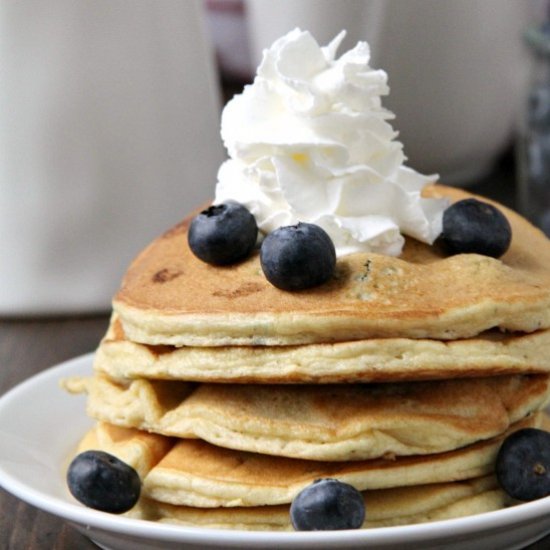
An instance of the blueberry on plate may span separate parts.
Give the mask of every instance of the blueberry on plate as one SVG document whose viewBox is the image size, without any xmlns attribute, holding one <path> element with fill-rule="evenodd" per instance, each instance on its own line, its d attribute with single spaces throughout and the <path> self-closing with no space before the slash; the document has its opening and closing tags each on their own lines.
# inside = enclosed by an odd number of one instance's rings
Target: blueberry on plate
<svg viewBox="0 0 550 550">
<path fill-rule="evenodd" d="M 94 509 L 117 514 L 123 513 L 131 509 L 139 499 L 141 488 L 141 482 L 138 474 L 133 468 L 114 456 L 102 451 L 90 450 L 79 454 L 72 460 L 67 473 L 67 483 L 70 491 L 75 498 L 84 505 Z"/>
<path fill-rule="evenodd" d="M 302 290 L 320 285 L 328 281 L 333 275 L 336 263 L 335 248 L 328 234 L 319 226 L 307 223 L 298 223 L 297 225 L 281 227 L 269 234 L 262 243 L 260 254 L 261 265 L 265 276 L 270 283 L 283 290 Z"/>
<path fill-rule="evenodd" d="M 496 208 L 490 204 L 474 199 L 464 199 L 453 204 L 446 209 L 443 214 L 443 226 L 439 241 L 449 254 L 470 253 L 475 253 L 498 258 L 506 252 L 511 242 L 512 232 L 510 224 L 505 216 Z"/>
<path fill-rule="evenodd" d="M 530 501 L 550 495 L 550 433 L 539 429 L 527 428 L 515 432 L 508 436 L 503 443 L 498 453 L 495 466 L 497 479 L 500 485 L 507 494 L 516 499 L 524 501 Z"/>
<path fill-rule="evenodd" d="M 357 529 L 362 526 L 365 518 L 365 510 L 364 499 L 360 492 L 350 485 L 331 478 L 318 479 L 305 488 L 296 496 L 291 505 L 290 511 L 291 521 L 295 530 L 328 530 Z"/>
<path fill-rule="evenodd" d="M 252 251 L 256 243 L 258 230 L 254 216 L 242 205 L 233 201 L 211 206 L 197 215 L 191 222 L 188 233 L 188 243 L 193 253 L 204 262 L 215 265 L 229 265 L 245 259 Z"/>
</svg>

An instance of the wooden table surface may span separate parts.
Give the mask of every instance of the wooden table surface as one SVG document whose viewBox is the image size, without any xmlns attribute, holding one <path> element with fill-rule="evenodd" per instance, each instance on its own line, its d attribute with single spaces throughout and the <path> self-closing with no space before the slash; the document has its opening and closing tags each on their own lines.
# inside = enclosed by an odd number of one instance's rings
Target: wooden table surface
<svg viewBox="0 0 550 550">
<path fill-rule="evenodd" d="M 94 350 L 107 327 L 108 317 L 107 313 L 91 317 L 71 317 L 46 319 L 0 320 L 0 395 L 27 378 L 47 368 L 65 360 Z M 0 550 L 68 550 L 93 549 L 97 547 L 61 520 L 24 503 L 0 488 Z M 510 171 L 510 164 L 505 162 L 491 177 L 474 188 L 474 192 L 493 197 L 513 207 L 513 175 Z M 550 548 L 550 535 L 543 540 L 527 547 L 531 550 L 546 550 Z"/>
</svg>

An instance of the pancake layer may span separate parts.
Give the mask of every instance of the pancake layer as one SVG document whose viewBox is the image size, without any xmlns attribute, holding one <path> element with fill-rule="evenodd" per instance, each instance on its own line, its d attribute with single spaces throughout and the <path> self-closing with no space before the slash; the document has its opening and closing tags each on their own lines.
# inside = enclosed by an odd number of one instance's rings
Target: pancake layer
<svg viewBox="0 0 550 550">
<path fill-rule="evenodd" d="M 346 342 L 292 346 L 175 347 L 171 346 L 154 346 L 132 342 L 126 336 L 119 319 L 115 314 L 109 328 L 96 353 L 94 368 L 114 379 L 142 378 L 206 382 L 269 383 L 313 383 L 380 382 L 464 377 L 536 372 L 550 372 L 550 330 L 543 330 L 528 334 L 505 334 L 498 331 L 486 332 L 471 339 L 448 341 L 402 338 L 379 338 Z"/>
<path fill-rule="evenodd" d="M 542 415 L 538 414 L 514 424 L 504 435 L 454 451 L 427 456 L 397 458 L 393 460 L 380 459 L 350 463 L 330 463 L 273 457 L 220 448 L 199 440 L 175 440 L 164 438 L 167 449 L 166 454 L 156 463 L 146 463 L 149 468 L 140 472 L 143 482 L 143 494 L 147 499 L 175 505 L 202 508 L 271 506 L 290 503 L 299 491 L 316 479 L 331 477 L 351 484 L 361 491 L 428 485 L 473 479 L 492 474 L 496 454 L 505 436 L 518 429 L 546 425 Z M 85 436 L 78 450 L 100 449 L 123 459 L 128 458 L 127 449 L 129 444 L 134 445 L 137 439 L 151 435 L 132 429 L 126 430 L 100 422 Z"/>
<path fill-rule="evenodd" d="M 365 528 L 424 522 L 473 514 L 501 508 L 509 503 L 509 498 L 499 489 L 493 475 L 460 481 L 418 485 L 386 489 L 368 490 L 363 492 L 367 510 Z M 155 465 L 149 474 L 145 474 L 144 495 L 136 507 L 128 513 L 130 517 L 192 526 L 254 530 L 291 530 L 288 505 L 273 505 L 202 508 L 170 504 L 151 497 L 147 479 L 156 469 Z M 127 437 L 135 447 L 136 438 L 151 437 L 136 430 L 123 430 L 104 424 L 99 424 L 84 439 L 79 449 L 81 451 L 91 448 L 104 450 L 124 459 L 123 452 L 128 446 Z M 264 480 L 269 482 L 269 472 L 265 472 Z"/>
<path fill-rule="evenodd" d="M 500 509 L 506 506 L 510 500 L 503 491 L 498 488 L 495 479 L 491 476 L 466 481 L 401 488 L 369 491 L 363 493 L 367 513 L 363 528 L 385 527 L 420 523 L 466 516 Z M 129 515 L 136 518 L 195 527 L 249 530 L 292 531 L 288 505 L 235 508 L 222 508 L 204 509 L 174 505 L 143 499 Z"/>
<path fill-rule="evenodd" d="M 264 454 L 316 460 L 341 461 L 369 459 L 382 457 L 432 454 L 454 449 L 501 434 L 513 423 L 544 407 L 548 397 L 550 375 L 515 375 L 501 377 L 384 384 L 265 386 L 225 384 L 189 384 L 184 382 L 136 380 L 124 384 L 116 383 L 104 376 L 69 381 L 65 384 L 71 391 L 88 391 L 88 414 L 94 418 L 125 427 L 131 427 L 182 438 L 199 438 L 219 446 Z"/>
<path fill-rule="evenodd" d="M 515 430 L 527 427 L 540 427 L 542 419 L 540 413 L 513 424 L 507 432 L 497 437 L 449 452 L 430 455 L 350 462 L 323 462 L 275 457 L 220 448 L 199 440 L 180 440 L 145 478 L 144 491 L 151 499 L 167 503 L 197 507 L 233 507 L 271 505 L 291 502 L 299 491 L 317 479 L 330 477 L 346 482 L 361 490 L 384 489 L 471 479 L 477 477 L 492 474 L 496 455 L 504 437 Z"/>
<path fill-rule="evenodd" d="M 447 340 L 472 337 L 494 327 L 510 331 L 530 332 L 550 327 L 550 242 L 544 234 L 511 210 L 498 206 L 511 223 L 513 234 L 510 249 L 500 260 L 474 254 L 444 255 L 439 249 L 408 238 L 402 255 L 398 258 L 372 254 L 355 254 L 339 258 L 335 277 L 328 283 L 317 288 L 299 292 L 284 292 L 270 285 L 262 274 L 257 254 L 237 265 L 221 268 L 203 263 L 193 255 L 186 242 L 189 218 L 152 243 L 132 263 L 113 302 L 114 309 L 120 317 L 128 338 L 134 342 L 181 346 L 282 345 L 331 342 L 383 337 L 400 338 L 423 338 Z M 441 186 L 426 188 L 426 196 L 447 197 L 453 201 L 473 196 L 468 192 Z"/>
</svg>

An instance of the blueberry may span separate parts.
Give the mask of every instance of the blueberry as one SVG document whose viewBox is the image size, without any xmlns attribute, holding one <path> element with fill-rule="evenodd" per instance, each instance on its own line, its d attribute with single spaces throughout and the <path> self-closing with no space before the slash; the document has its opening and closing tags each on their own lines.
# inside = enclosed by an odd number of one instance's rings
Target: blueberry
<svg viewBox="0 0 550 550">
<path fill-rule="evenodd" d="M 256 243 L 258 230 L 254 216 L 241 204 L 234 202 L 228 202 L 217 205 L 211 206 L 197 215 L 190 224 L 188 235 L 188 242 L 191 249 L 196 256 L 206 263 L 217 265 L 229 265 L 245 259 L 252 251 Z"/>
<path fill-rule="evenodd" d="M 485 255 L 497 258 L 503 255 L 510 245 L 512 234 L 511 226 L 505 216 L 494 206 L 476 199 L 464 199 L 453 204 L 443 212 L 443 228 L 439 241 L 449 254 L 474 253 Z"/>
<path fill-rule="evenodd" d="M 302 490 L 293 501 L 290 509 L 291 521 L 295 530 L 325 530 L 358 529 L 363 525 L 365 514 L 365 506 L 363 498 L 360 492 L 350 485 L 334 479 L 327 478 L 317 480 Z"/>
<path fill-rule="evenodd" d="M 107 512 L 118 514 L 128 511 L 135 505 L 140 496 L 141 484 L 139 476 L 134 469 L 114 456 L 102 451 L 90 450 L 77 455 L 70 464 L 67 474 L 67 482 L 70 492 L 78 501 L 91 508 Z"/>
<path fill-rule="evenodd" d="M 498 453 L 495 466 L 497 479 L 504 491 L 517 500 L 529 501 L 550 495 L 550 433 L 534 428 L 526 428 L 513 433 L 505 439 Z"/>
<path fill-rule="evenodd" d="M 328 234 L 319 226 L 306 223 L 298 223 L 297 225 L 281 227 L 269 234 L 264 240 L 261 247 L 260 256 L 261 264 L 264 274 L 271 284 L 283 290 L 300 290 L 310 288 L 324 283 L 332 277 L 335 269 L 336 261 L 335 248 Z"/>
</svg>

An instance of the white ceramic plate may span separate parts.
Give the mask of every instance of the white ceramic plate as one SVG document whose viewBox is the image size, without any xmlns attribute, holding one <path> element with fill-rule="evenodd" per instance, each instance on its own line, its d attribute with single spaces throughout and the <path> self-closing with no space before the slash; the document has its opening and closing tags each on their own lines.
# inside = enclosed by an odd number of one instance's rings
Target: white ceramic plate
<svg viewBox="0 0 550 550">
<path fill-rule="evenodd" d="M 68 460 L 79 439 L 92 424 L 85 414 L 85 397 L 67 395 L 59 386 L 59 379 L 66 376 L 91 374 L 93 356 L 89 354 L 69 361 L 47 370 L 22 383 L 0 398 L 0 486 L 30 504 L 67 520 L 101 547 L 117 550 L 126 550 L 234 548 L 320 549 L 333 548 L 393 548 L 402 550 L 443 548 L 447 550 L 468 549 L 498 550 L 521 548 L 550 532 L 550 497 L 504 510 L 463 518 L 409 526 L 350 531 L 285 533 L 273 532 L 251 532 L 190 528 L 129 519 L 85 508 L 73 500 L 65 486 L 65 470 Z"/>
</svg>

